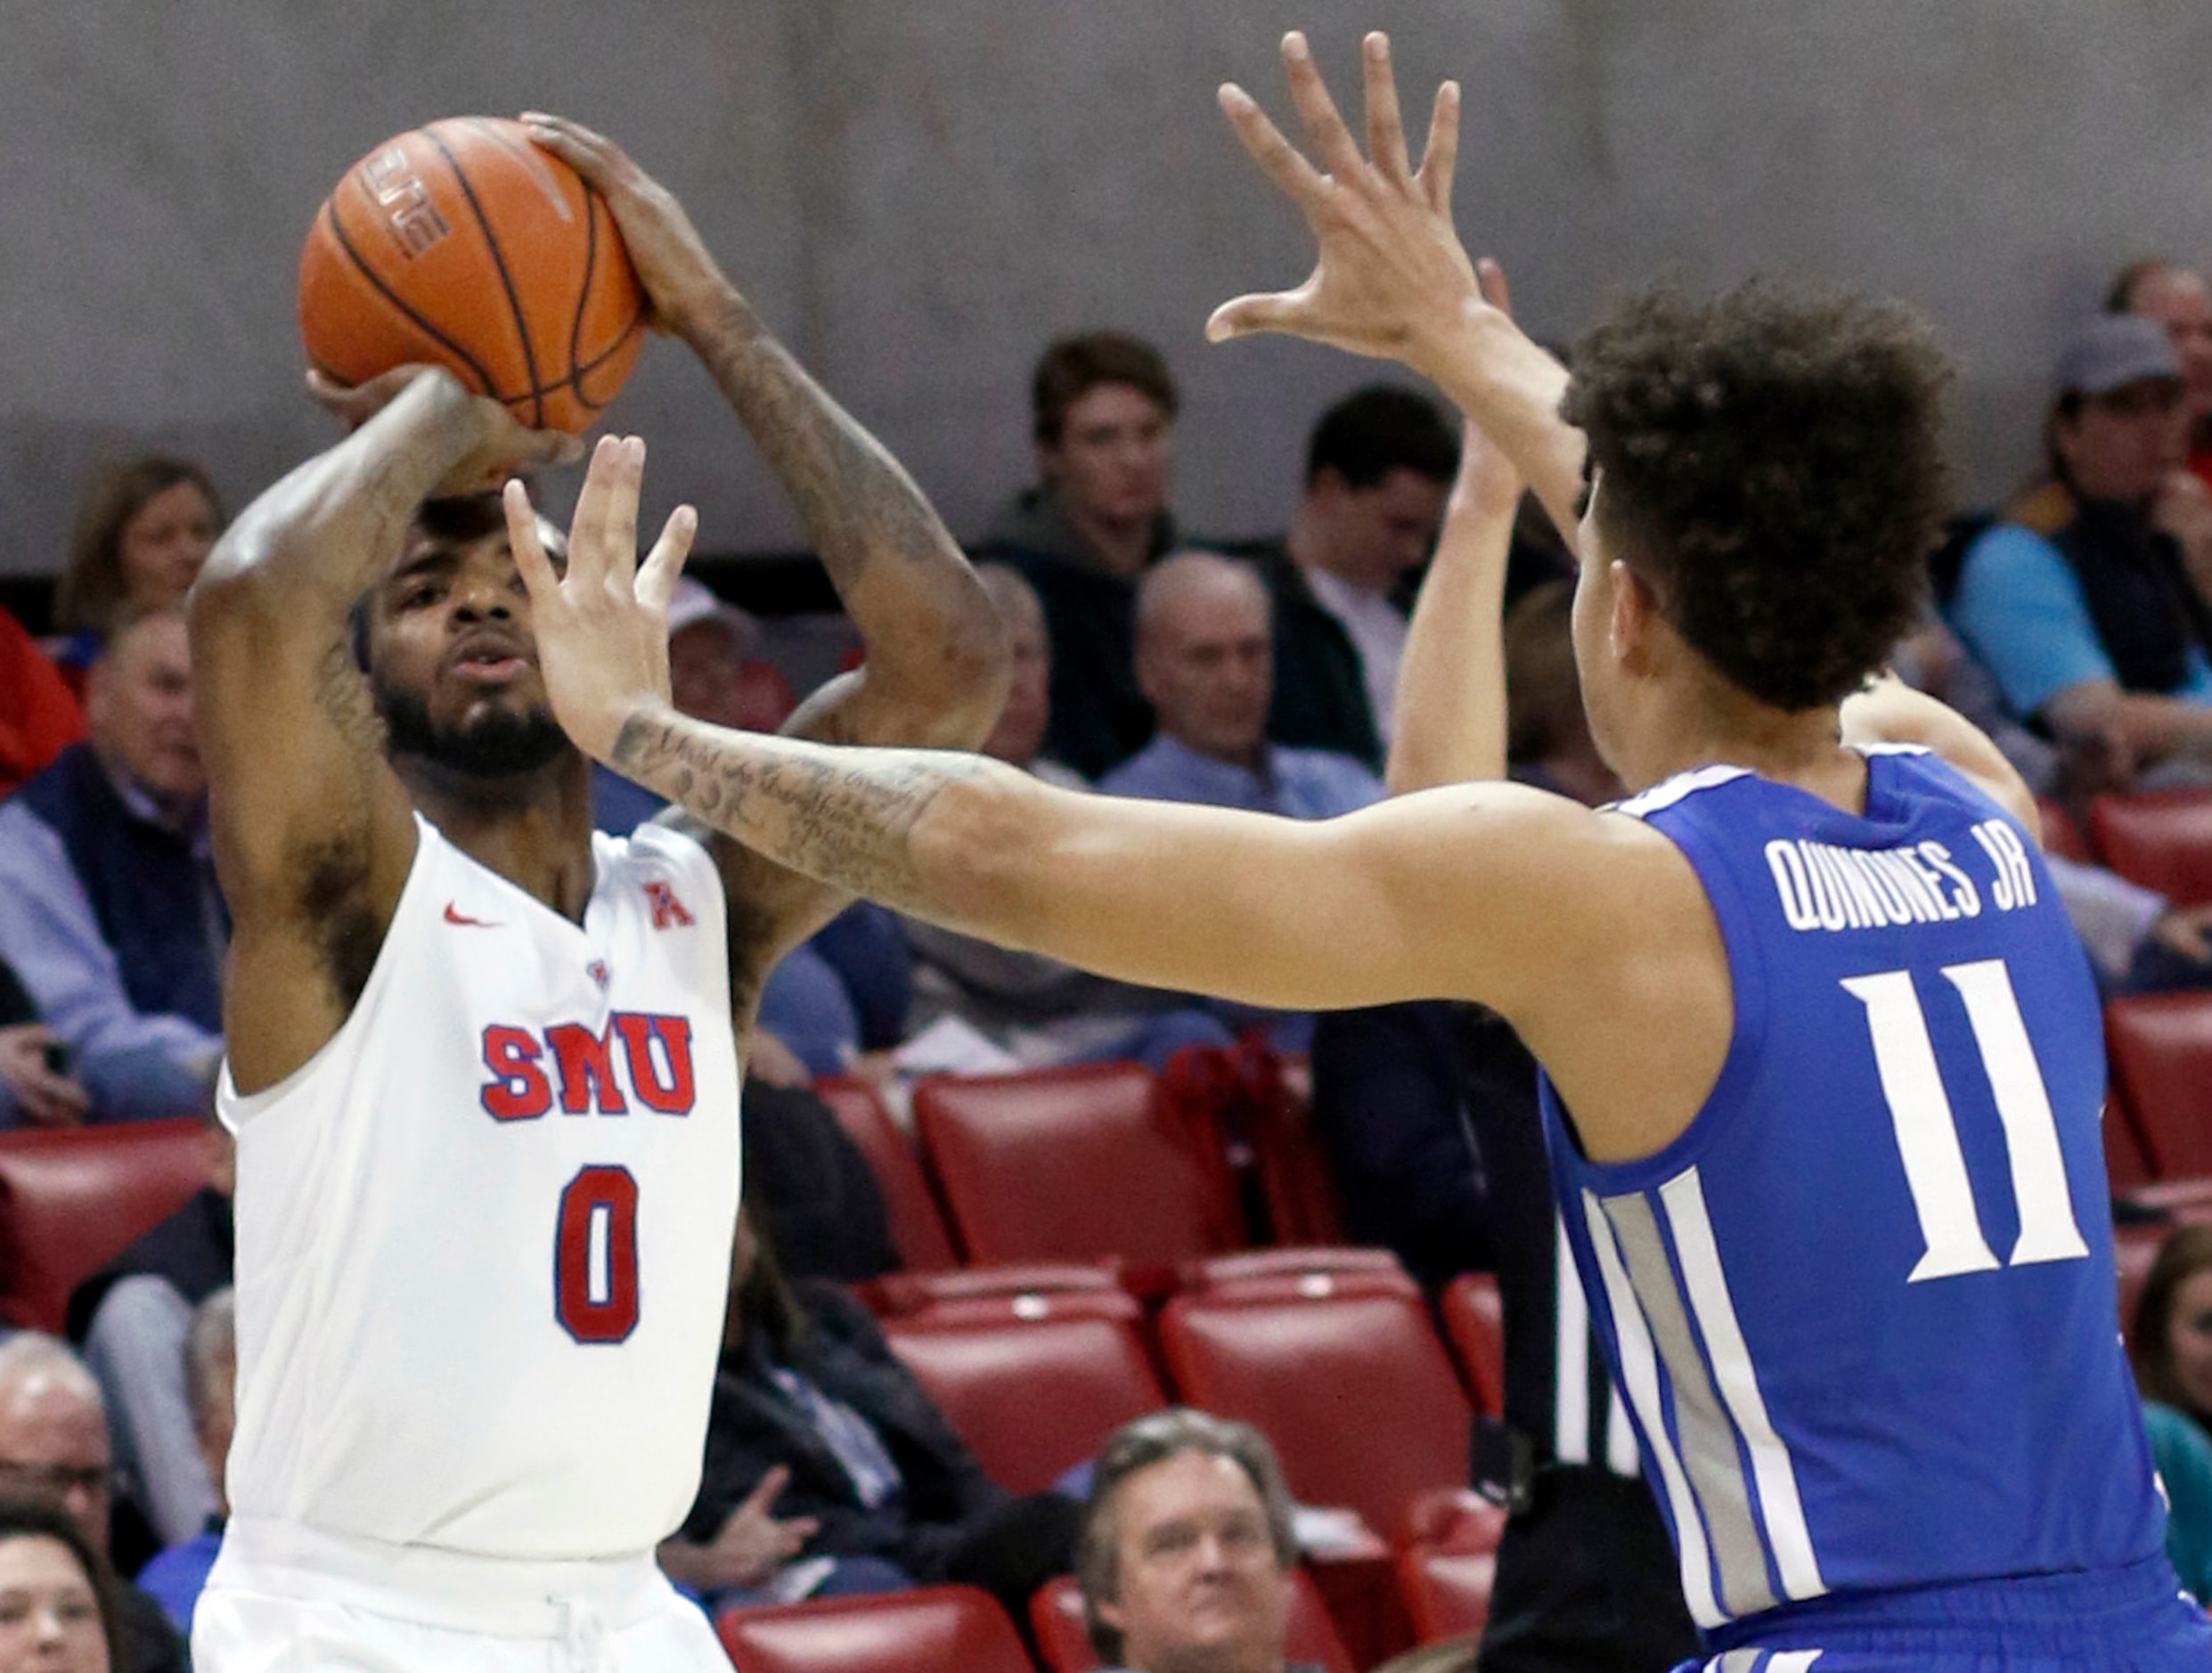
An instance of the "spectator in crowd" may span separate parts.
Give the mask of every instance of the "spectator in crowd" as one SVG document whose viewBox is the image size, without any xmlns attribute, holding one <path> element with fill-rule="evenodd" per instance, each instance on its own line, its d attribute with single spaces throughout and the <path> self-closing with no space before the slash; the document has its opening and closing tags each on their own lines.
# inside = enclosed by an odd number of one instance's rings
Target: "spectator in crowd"
<svg viewBox="0 0 2212 1673">
<path fill-rule="evenodd" d="M 222 1482 L 209 1474 L 192 1402 L 185 1346 L 195 1308 L 233 1283 L 234 1266 L 235 1140 L 212 1116 L 205 1125 L 208 1183 L 71 1294 L 65 1328 L 102 1385 L 116 1456 L 118 1489 L 143 1514 L 160 1544 L 175 1545 L 197 1534 L 217 1507 Z"/>
<path fill-rule="evenodd" d="M 794 706 L 789 684 L 773 664 L 752 659 L 763 634 L 759 623 L 749 613 L 722 601 L 698 579 L 685 575 L 677 580 L 667 608 L 672 700 L 682 713 L 720 724 L 771 732 L 781 725 Z M 663 799 L 613 772 L 602 763 L 593 763 L 594 827 L 614 835 L 625 835 L 666 805 Z"/>
<path fill-rule="evenodd" d="M 954 1016 L 1025 1066 L 1131 1057 L 1158 1069 L 1184 1044 L 1231 1045 L 1234 1040 L 1220 1021 L 1185 998 L 1098 977 L 1042 955 L 1012 950 L 910 918 L 902 923 L 914 959 L 915 1029 Z M 1014 675 L 1007 704 L 982 752 L 1065 788 L 1083 788 L 1082 778 L 1041 752 L 1049 721 L 1050 649 L 1037 595 L 1017 572 L 1001 564 L 984 564 L 976 571 L 1007 624 Z"/>
<path fill-rule="evenodd" d="M 220 972 L 229 925 L 210 863 L 204 771 L 193 729 L 189 650 L 182 607 L 173 601 L 118 622 L 94 670 L 86 705 L 90 733 L 0 806 L 0 957 L 12 967 L 43 1018 L 65 1042 L 102 1117 L 126 1120 L 203 1109 L 221 1052 Z"/>
<path fill-rule="evenodd" d="M 1286 1646 L 1296 1550 L 1289 1496 L 1271 1447 L 1257 1429 L 1199 1411 L 1179 1408 L 1137 1418 L 1111 1435 L 1097 1460 L 1081 1528 L 1076 1566 L 1090 1639 L 1100 1658 L 1127 1673 L 1172 1673 L 1202 1667 L 1211 1673 L 1290 1673 Z"/>
<path fill-rule="evenodd" d="M 2161 1245 L 2139 1296 L 2128 1339 L 2152 1453 L 2168 1499 L 2167 1552 L 2184 1587 L 2201 1602 L 2212 1596 L 2212 1226 L 2192 1225 L 2177 1228 Z"/>
<path fill-rule="evenodd" d="M 1274 603 L 1276 683 L 1268 735 L 1277 743 L 1349 754 L 1380 772 L 1408 620 L 1397 596 L 1409 576 L 1426 562 L 1437 535 L 1460 450 L 1455 432 L 1433 402 L 1408 388 L 1380 384 L 1359 390 L 1326 409 L 1310 437 L 1303 493 L 1283 544 L 1258 557 Z"/>
<path fill-rule="evenodd" d="M 1147 574 L 1139 594 L 1135 669 L 1140 689 L 1158 715 L 1158 734 L 1143 750 L 1099 780 L 1109 794 L 1221 805 L 1309 819 L 1331 817 L 1382 799 L 1382 779 L 1355 759 L 1335 752 L 1286 747 L 1269 743 L 1264 732 L 1275 684 L 1269 595 L 1250 565 L 1208 552 L 1185 551 L 1165 559 Z"/>
<path fill-rule="evenodd" d="M 1049 753 L 1091 779 L 1139 748 L 1152 730 L 1152 718 L 1131 673 L 1137 580 L 1176 541 L 1170 505 L 1178 392 L 1163 359 L 1153 346 L 1119 332 L 1096 331 L 1056 340 L 1038 363 L 1033 379 L 1033 421 L 1040 483 L 1016 497 L 991 526 L 981 554 L 1019 568 L 1041 596 L 1052 649 Z"/>
<path fill-rule="evenodd" d="M 55 596 L 56 625 L 65 636 L 59 661 L 81 678 L 117 626 L 127 618 L 181 603 L 225 525 L 223 505 L 210 477 L 197 464 L 173 457 L 149 455 L 110 465 L 96 474 L 83 503 Z"/>
<path fill-rule="evenodd" d="M 0 1130 L 21 1126 L 69 1127 L 83 1122 L 92 1105 L 87 1089 L 68 1072 L 68 1050 L 52 1029 L 41 1021 L 34 1003 L 5 961 L 0 961 Z"/>
<path fill-rule="evenodd" d="M 22 1332 L 0 1343 L 0 1494 L 50 1503 L 68 1515 L 92 1550 L 104 1562 L 109 1551 L 111 1458 L 109 1435 L 98 1383 L 64 1342 L 38 1332 Z M 122 1631 L 118 1665 L 126 1673 L 180 1673 L 186 1664 L 182 1645 L 159 1605 L 135 1587 L 119 1583 L 116 1591 Z"/>
<path fill-rule="evenodd" d="M 2136 314 L 2154 321 L 2167 329 L 2183 369 L 2190 470 L 2212 489 L 2212 290 L 2203 275 L 2162 257 L 2132 263 L 2116 279 L 2106 301 L 2109 312 Z"/>
<path fill-rule="evenodd" d="M 215 1486 L 215 1500 L 199 1528 L 188 1538 L 170 1544 L 149 1562 L 137 1577 L 136 1585 L 159 1603 L 180 1634 L 189 1642 L 194 1607 L 218 1553 L 228 1507 L 224 1489 L 224 1468 L 235 1425 L 236 1329 L 234 1294 L 227 1285 L 206 1296 L 192 1311 L 180 1353 L 191 1420 L 205 1474 Z"/>
<path fill-rule="evenodd" d="M 0 608 L 0 796 L 4 796 L 48 765 L 62 749 L 84 736 L 85 718 L 74 690 L 12 614 Z"/>
<path fill-rule="evenodd" d="M 0 1673 L 118 1673 L 123 1633 L 118 1616 L 113 1579 L 102 1560 L 69 1515 L 47 1504 L 12 1499 L 0 1501 L 0 1597 L 8 1601 L 0 1612 Z"/>
<path fill-rule="evenodd" d="M 2181 365 L 2164 330 L 2132 315 L 2102 315 L 2084 327 L 2061 355 L 2048 430 L 2051 471 L 2070 495 L 2070 518 L 2046 537 L 2019 522 L 1999 521 L 1966 547 L 1949 600 L 1952 625 L 1993 674 L 2013 712 L 2037 720 L 2060 738 L 2098 735 L 2149 772 L 2145 781 L 2204 781 L 2212 750 L 2212 607 L 2191 581 L 2188 554 L 2163 512 L 2168 479 L 2182 458 Z"/>
<path fill-rule="evenodd" d="M 663 1568 L 714 1608 L 732 1591 L 786 1596 L 831 1590 L 871 1591 L 912 1584 L 967 1583 L 992 1591 L 1019 1619 L 1037 1586 L 1071 1566 L 1078 1506 L 1056 1494 L 1015 1497 L 995 1484 L 888 1346 L 869 1311 L 838 1285 L 785 1280 L 749 1207 L 739 1212 L 724 1351 L 714 1383 L 700 1494 L 678 1536 L 662 1546 Z M 804 1535 L 769 1536 L 755 1525 L 772 1502 L 774 1519 L 812 1524 Z M 833 1562 L 809 1564 L 787 1577 L 780 1560 L 795 1555 Z M 777 1468 L 788 1472 L 779 1494 L 766 1489 Z"/>
<path fill-rule="evenodd" d="M 1250 565 L 1208 552 L 1188 551 L 1169 557 L 1147 574 L 1139 593 L 1136 657 L 1138 682 L 1158 715 L 1158 730 L 1150 744 L 1100 780 L 1100 789 L 1113 795 L 1226 806 L 1302 819 L 1327 819 L 1383 799 L 1385 787 L 1371 770 L 1349 755 L 1274 745 L 1264 735 L 1274 686 L 1269 594 Z M 1270 1014 L 1211 1000 L 1206 1008 L 1234 1027 L 1264 1026 L 1277 1049 L 1303 1050 L 1309 1042 L 1312 1019 L 1305 1014 Z"/>
<path fill-rule="evenodd" d="M 2045 862 L 2102 988 L 2109 995 L 2212 986 L 2212 906 L 2183 906 L 2105 868 L 2046 852 Z M 2035 795 L 2071 802 L 2112 783 L 2110 752 L 2094 734 L 2054 742 L 2032 732 L 2005 710 L 1993 678 L 1940 620 L 1932 619 L 1897 648 L 1891 668 L 1906 682 L 1942 700 L 1979 727 L 2001 750 Z"/>
</svg>

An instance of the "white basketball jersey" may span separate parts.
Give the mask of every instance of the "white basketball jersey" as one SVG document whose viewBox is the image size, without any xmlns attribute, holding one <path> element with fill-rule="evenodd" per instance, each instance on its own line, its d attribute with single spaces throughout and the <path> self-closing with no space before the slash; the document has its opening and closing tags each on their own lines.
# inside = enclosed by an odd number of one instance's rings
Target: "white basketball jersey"
<svg viewBox="0 0 2212 1673">
<path fill-rule="evenodd" d="M 227 1483 L 235 1513 L 359 1538 L 522 1560 L 613 1558 L 647 1551 L 677 1527 L 697 1494 L 739 1191 L 739 1067 L 730 1007 L 722 889 L 711 858 L 690 838 L 649 825 L 627 840 L 594 836 L 595 886 L 581 926 L 456 848 L 418 815 L 419 849 L 372 975 L 344 1026 L 310 1061 L 273 1089 L 241 1098 L 224 1069 L 217 1106 L 237 1136 L 238 1414 Z"/>
</svg>

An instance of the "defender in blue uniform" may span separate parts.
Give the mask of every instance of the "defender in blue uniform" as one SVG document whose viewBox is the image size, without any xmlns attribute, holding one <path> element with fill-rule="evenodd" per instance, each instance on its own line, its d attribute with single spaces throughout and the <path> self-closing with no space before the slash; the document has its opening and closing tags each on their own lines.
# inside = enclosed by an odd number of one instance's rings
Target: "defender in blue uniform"
<svg viewBox="0 0 2212 1673">
<path fill-rule="evenodd" d="M 845 748 L 719 730 L 668 706 L 663 609 L 685 542 L 677 521 L 641 568 L 634 554 L 641 455 L 603 446 L 579 502 L 564 575 L 544 560 L 522 490 L 510 489 L 510 527 L 554 712 L 581 747 L 776 861 L 948 926 L 1144 983 L 1297 1010 L 1435 997 L 1481 1001 L 1510 1020 L 1546 1070 L 1563 1211 L 1678 1547 L 1686 1596 L 1719 1673 L 2088 1669 L 2161 1673 L 2212 1667 L 2212 1624 L 2177 1595 L 2139 1420 L 2119 1356 L 2095 1112 L 2103 1078 L 2094 996 L 2035 853 L 2033 801 L 1985 738 L 1941 706 L 1869 678 L 1920 608 L 1922 560 L 1946 500 L 1939 439 L 1942 362 L 1918 323 L 1897 310 L 1747 289 L 1705 305 L 1662 293 L 1628 302 L 1577 348 L 1574 379 L 1517 331 L 1450 227 L 1457 93 L 1441 91 L 1419 168 L 1408 159 L 1383 37 L 1367 42 L 1368 156 L 1362 156 L 1296 36 L 1284 55 L 1318 169 L 1237 89 L 1222 94 L 1229 119 L 1318 236 L 1320 265 L 1298 290 L 1229 303 L 1212 322 L 1216 337 L 1274 328 L 1399 359 L 1437 381 L 1506 453 L 1578 547 L 1575 651 L 1595 739 L 1637 801 L 1604 812 L 1512 784 L 1452 784 L 1320 823 L 1072 795 L 975 756 Z M 1482 618 L 1481 694 L 1465 705 L 1452 779 L 1503 774 L 1495 571 L 1471 575 L 1462 604 Z"/>
</svg>

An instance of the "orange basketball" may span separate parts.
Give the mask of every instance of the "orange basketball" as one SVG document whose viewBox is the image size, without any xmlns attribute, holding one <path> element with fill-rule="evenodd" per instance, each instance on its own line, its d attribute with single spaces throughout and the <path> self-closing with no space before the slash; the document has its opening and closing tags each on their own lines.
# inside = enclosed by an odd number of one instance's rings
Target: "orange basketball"
<svg viewBox="0 0 2212 1673">
<path fill-rule="evenodd" d="M 386 141 L 347 171 L 317 213 L 302 252 L 298 298 L 301 331 L 311 363 L 347 385 L 413 361 L 446 366 L 473 390 L 499 399 L 527 426 L 583 431 L 623 387 L 639 351 L 646 303 L 607 204 L 565 162 L 530 143 L 519 122 L 464 116 L 438 121 Z"/>
</svg>

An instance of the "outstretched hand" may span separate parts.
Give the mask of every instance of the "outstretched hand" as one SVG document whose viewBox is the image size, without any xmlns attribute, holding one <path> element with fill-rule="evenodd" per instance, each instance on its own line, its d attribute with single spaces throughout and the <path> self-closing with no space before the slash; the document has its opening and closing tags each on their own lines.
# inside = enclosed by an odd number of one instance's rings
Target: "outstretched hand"
<svg viewBox="0 0 2212 1673">
<path fill-rule="evenodd" d="M 1240 297 L 1215 310 L 1206 328 L 1212 342 L 1261 331 L 1283 331 L 1362 354 L 1395 358 L 1421 371 L 1431 339 L 1457 328 L 1464 309 L 1484 306 L 1476 273 L 1452 226 L 1449 200 L 1457 149 L 1458 87 L 1449 80 L 1437 90 L 1421 165 L 1411 166 L 1385 36 L 1370 33 L 1363 45 L 1367 156 L 1364 157 L 1327 91 L 1302 33 L 1286 36 L 1281 51 L 1289 88 L 1320 167 L 1297 151 L 1243 88 L 1226 84 L 1220 92 L 1220 105 L 1248 151 L 1302 213 L 1319 245 L 1317 266 L 1295 290 Z"/>
<path fill-rule="evenodd" d="M 637 518 L 646 449 L 642 438 L 608 437 L 597 444 L 572 522 L 566 568 L 557 572 L 543 544 L 526 489 L 519 481 L 506 484 L 503 501 L 514 558 L 530 597 L 540 669 L 555 716 L 575 744 L 596 760 L 608 761 L 624 722 L 642 706 L 668 704 L 670 693 L 666 617 L 668 602 L 696 532 L 697 515 L 690 506 L 677 507 L 642 565 L 636 560 Z"/>
</svg>

